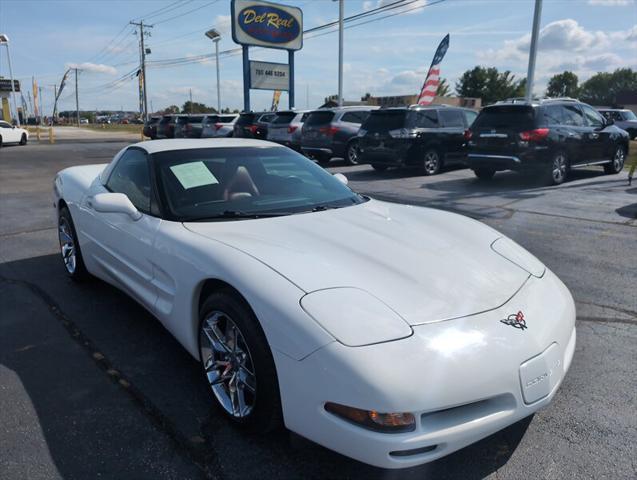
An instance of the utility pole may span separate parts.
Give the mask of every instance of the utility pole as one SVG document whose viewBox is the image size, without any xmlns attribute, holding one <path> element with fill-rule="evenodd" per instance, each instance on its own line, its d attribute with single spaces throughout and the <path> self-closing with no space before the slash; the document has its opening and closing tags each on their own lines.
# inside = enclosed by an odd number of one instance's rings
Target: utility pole
<svg viewBox="0 0 637 480">
<path fill-rule="evenodd" d="M 343 29 L 344 7 L 344 0 L 339 0 L 339 53 L 338 62 L 339 62 L 338 69 L 338 105 L 341 106 L 343 105 Z"/>
<path fill-rule="evenodd" d="M 537 51 L 537 47 L 542 6 L 542 0 L 535 0 L 535 4 L 533 24 L 528 66 L 526 89 L 526 99 L 529 103 L 532 99 L 532 92 L 533 88 L 535 67 Z"/>
<path fill-rule="evenodd" d="M 189 88 L 189 92 L 190 108 L 190 112 L 188 113 L 192 114 L 193 112 L 192 95 L 192 90 L 193 89 Z"/>
<path fill-rule="evenodd" d="M 78 84 L 78 69 L 74 67 L 75 75 L 75 88 L 76 110 L 76 118 L 78 129 L 80 125 L 79 101 Z"/>
<path fill-rule="evenodd" d="M 40 110 L 40 125 L 44 124 L 43 123 L 44 110 L 43 108 L 42 89 L 42 88 L 40 85 L 38 88 L 39 92 Z"/>
<path fill-rule="evenodd" d="M 142 78 L 142 85 L 143 107 L 143 120 L 148 120 L 147 91 L 146 75 L 145 62 L 146 50 L 144 42 L 144 36 L 149 35 L 150 37 L 150 32 L 146 32 L 144 28 L 153 28 L 153 25 L 144 25 L 143 20 L 140 20 L 140 22 L 135 22 L 131 21 L 130 24 L 139 27 L 140 37 L 140 63 L 141 63 L 140 67 Z"/>
</svg>

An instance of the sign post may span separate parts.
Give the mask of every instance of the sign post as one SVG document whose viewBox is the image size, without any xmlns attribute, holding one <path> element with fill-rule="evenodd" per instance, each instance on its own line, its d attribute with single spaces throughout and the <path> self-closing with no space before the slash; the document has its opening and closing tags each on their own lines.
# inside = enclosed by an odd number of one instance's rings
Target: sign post
<svg viewBox="0 0 637 480">
<path fill-rule="evenodd" d="M 243 71 L 244 111 L 250 111 L 250 89 L 288 90 L 289 109 L 294 108 L 294 52 L 302 48 L 303 40 L 303 18 L 301 9 L 260 0 L 232 0 L 231 8 L 232 16 L 232 36 L 235 43 L 241 44 L 243 49 Z M 288 64 L 279 64 L 264 62 L 251 62 L 249 58 L 249 46 L 256 46 L 288 50 Z"/>
</svg>

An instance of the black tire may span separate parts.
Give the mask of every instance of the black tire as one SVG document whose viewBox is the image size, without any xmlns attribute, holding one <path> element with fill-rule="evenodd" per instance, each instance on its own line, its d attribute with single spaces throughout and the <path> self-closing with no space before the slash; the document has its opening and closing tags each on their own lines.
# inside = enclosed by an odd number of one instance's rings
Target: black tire
<svg viewBox="0 0 637 480">
<path fill-rule="evenodd" d="M 429 176 L 438 174 L 442 167 L 443 162 L 442 157 L 439 151 L 435 148 L 430 147 L 425 149 L 423 153 L 422 167 L 425 175 Z"/>
<path fill-rule="evenodd" d="M 346 150 L 345 158 L 346 162 L 350 165 L 359 165 L 360 161 L 360 156 L 359 143 L 357 139 L 352 139 L 348 144 Z"/>
<path fill-rule="evenodd" d="M 27 144 L 27 138 L 26 134 L 22 134 L 21 141 L 20 139 L 19 145 L 21 145 L 23 146 Z"/>
<path fill-rule="evenodd" d="M 495 173 L 495 169 L 485 168 L 475 168 L 477 169 L 473 169 L 473 171 L 476 176 L 479 180 L 486 181 L 490 180 L 494 177 Z"/>
<path fill-rule="evenodd" d="M 73 281 L 81 281 L 86 279 L 90 276 L 85 266 L 73 221 L 70 213 L 67 207 L 63 206 L 59 211 L 58 220 L 58 235 L 60 246 L 60 250 L 66 273 Z M 65 241 L 70 241 L 73 243 L 74 253 L 73 251 L 74 258 L 72 263 L 69 257 L 69 246 L 64 244 Z M 65 233 L 69 235 L 70 239 L 65 237 Z"/>
<path fill-rule="evenodd" d="M 547 179 L 547 183 L 550 185 L 560 185 L 566 180 L 570 167 L 568 157 L 564 151 L 556 151 L 553 155 L 546 171 Z"/>
<path fill-rule="evenodd" d="M 0 135 L 0 148 L 2 148 L 3 144 L 2 138 Z"/>
<path fill-rule="evenodd" d="M 626 151 L 622 145 L 617 146 L 613 154 L 613 158 L 611 159 L 611 163 L 604 165 L 604 172 L 607 174 L 616 174 L 621 172 L 624 167 L 626 154 Z"/>
<path fill-rule="evenodd" d="M 388 168 L 388 166 L 379 164 L 372 164 L 372 167 L 375 171 L 382 172 L 386 171 Z"/>
<path fill-rule="evenodd" d="M 207 297 L 200 309 L 199 340 L 200 361 L 207 382 L 216 375 L 221 375 L 212 368 L 206 372 L 206 363 L 210 361 L 211 355 L 213 359 L 217 358 L 208 342 L 204 327 L 211 318 L 219 318 L 219 322 L 230 319 L 231 323 L 235 325 L 239 333 L 235 338 L 241 338 L 236 343 L 243 350 L 247 350 L 253 373 L 254 394 L 246 387 L 250 386 L 246 383 L 241 386 L 235 383 L 235 391 L 241 390 L 245 405 L 252 400 L 250 412 L 240 417 L 226 409 L 211 385 L 211 395 L 216 406 L 223 414 L 239 427 L 255 433 L 265 433 L 279 428 L 282 424 L 282 415 L 277 373 L 271 351 L 264 333 L 256 317 L 249 306 L 238 294 L 229 289 L 215 292 Z M 230 386 L 226 389 L 225 383 L 215 386 L 230 396 Z M 225 337 L 223 341 L 227 342 L 229 338 Z"/>
</svg>

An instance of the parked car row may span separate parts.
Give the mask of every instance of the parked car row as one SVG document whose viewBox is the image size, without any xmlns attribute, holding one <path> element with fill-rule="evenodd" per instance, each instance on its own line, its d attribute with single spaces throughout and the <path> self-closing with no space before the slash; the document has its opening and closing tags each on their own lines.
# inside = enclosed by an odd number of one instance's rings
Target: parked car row
<svg viewBox="0 0 637 480">
<path fill-rule="evenodd" d="M 288 110 L 264 113 L 248 112 L 230 115 L 205 114 L 195 115 L 166 115 L 152 118 L 144 127 L 144 134 L 152 138 L 204 138 L 232 136 L 242 138 L 265 139 L 281 144 L 300 152 L 324 166 L 333 158 L 344 158 L 349 165 L 370 164 L 377 172 L 391 168 L 416 168 L 426 175 L 437 175 L 445 165 L 460 164 L 472 169 L 480 180 L 490 180 L 498 171 L 511 170 L 543 176 L 551 184 L 561 184 L 573 168 L 600 165 L 609 174 L 621 172 L 628 152 L 629 140 L 637 134 L 637 119 L 631 111 L 609 109 L 597 111 L 591 106 L 570 98 L 527 101 L 523 99 L 509 99 L 484 108 L 479 112 L 465 108 L 443 105 L 384 108 L 365 106 L 326 108 L 311 110 Z"/>
<path fill-rule="evenodd" d="M 426 175 L 437 174 L 445 164 L 460 163 L 473 170 L 478 179 L 489 180 L 499 171 L 510 170 L 542 176 L 550 185 L 563 183 L 571 169 L 592 166 L 602 166 L 607 174 L 616 174 L 622 170 L 629 149 L 629 134 L 614 124 L 613 117 L 605 117 L 589 105 L 570 98 L 560 99 L 545 99 L 528 102 L 523 99 L 511 99 L 483 108 L 479 114 L 471 110 L 455 107 L 439 106 L 391 108 L 372 111 L 358 132 L 359 163 L 368 163 L 381 172 L 389 167 L 417 167 Z"/>
<path fill-rule="evenodd" d="M 204 138 L 227 137 L 232 136 L 233 127 L 238 118 L 238 114 L 168 114 L 161 116 L 152 116 L 144 125 L 143 134 L 152 139 L 179 138 Z"/>
</svg>

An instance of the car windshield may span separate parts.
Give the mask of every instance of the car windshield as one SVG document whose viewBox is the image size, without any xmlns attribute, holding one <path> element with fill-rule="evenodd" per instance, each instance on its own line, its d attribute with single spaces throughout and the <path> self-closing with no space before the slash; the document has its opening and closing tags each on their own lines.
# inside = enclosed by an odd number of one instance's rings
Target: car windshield
<svg viewBox="0 0 637 480">
<path fill-rule="evenodd" d="M 179 221 L 204 221 L 208 220 L 249 218 L 284 215 L 350 206 L 364 202 L 365 198 L 355 193 L 326 171 L 301 155 L 283 147 L 237 147 L 231 148 L 208 148 L 166 151 L 153 154 L 161 195 L 172 217 Z"/>
<path fill-rule="evenodd" d="M 514 129 L 522 129 L 533 128 L 535 116 L 533 107 L 516 105 L 510 106 L 498 106 L 488 107 L 482 110 L 472 125 L 473 129 L 491 128 Z"/>
<path fill-rule="evenodd" d="M 622 114 L 624 120 L 637 120 L 637 117 L 633 111 L 623 111 Z"/>
<path fill-rule="evenodd" d="M 382 132 L 399 129 L 405 127 L 405 123 L 408 110 L 384 110 L 382 111 L 372 111 L 369 116 L 363 124 L 361 128 L 371 133 Z"/>
</svg>

